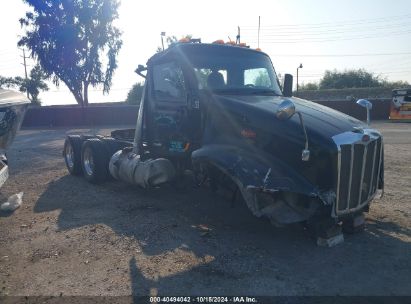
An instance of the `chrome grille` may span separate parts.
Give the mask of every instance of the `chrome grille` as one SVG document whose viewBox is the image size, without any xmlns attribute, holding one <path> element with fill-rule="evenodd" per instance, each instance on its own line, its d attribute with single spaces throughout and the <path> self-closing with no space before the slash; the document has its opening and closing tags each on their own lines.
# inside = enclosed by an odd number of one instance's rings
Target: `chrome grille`
<svg viewBox="0 0 411 304">
<path fill-rule="evenodd" d="M 373 199 L 377 190 L 378 184 L 378 178 L 381 168 L 383 143 L 381 134 L 374 130 L 366 129 L 355 132 L 347 132 L 334 136 L 333 139 L 338 148 L 338 165 L 336 193 L 335 215 L 341 215 L 354 212 L 360 209 Z M 368 138 L 368 140 L 363 140 L 364 136 Z"/>
</svg>

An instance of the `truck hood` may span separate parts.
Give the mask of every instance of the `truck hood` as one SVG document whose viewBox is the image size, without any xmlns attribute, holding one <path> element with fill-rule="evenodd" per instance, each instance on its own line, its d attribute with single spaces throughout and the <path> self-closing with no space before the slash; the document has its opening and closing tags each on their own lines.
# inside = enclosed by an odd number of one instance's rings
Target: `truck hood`
<svg viewBox="0 0 411 304">
<path fill-rule="evenodd" d="M 302 133 L 300 123 L 297 115 L 295 115 L 287 121 L 281 121 L 277 119 L 275 114 L 280 103 L 287 99 L 295 103 L 296 111 L 301 111 L 308 134 L 312 139 L 317 138 L 321 138 L 321 143 L 326 138 L 330 140 L 332 136 L 348 131 L 354 130 L 354 127 L 367 127 L 364 123 L 352 117 L 325 106 L 320 105 L 310 101 L 294 97 L 289 98 L 280 96 L 276 96 L 214 95 L 219 104 L 228 111 L 242 116 L 253 125 L 259 126 L 266 130 L 271 130 L 271 133 L 280 133 L 283 135 L 288 135 L 300 137 Z M 364 109 L 358 108 L 359 111 Z"/>
</svg>

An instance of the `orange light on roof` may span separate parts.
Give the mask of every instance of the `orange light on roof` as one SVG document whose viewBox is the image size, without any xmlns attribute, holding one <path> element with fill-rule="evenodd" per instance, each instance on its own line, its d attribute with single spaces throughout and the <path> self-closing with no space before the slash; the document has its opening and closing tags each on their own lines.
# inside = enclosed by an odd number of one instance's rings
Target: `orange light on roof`
<svg viewBox="0 0 411 304">
<path fill-rule="evenodd" d="M 186 43 L 190 42 L 190 39 L 188 38 L 182 38 L 178 41 L 181 43 Z"/>
<path fill-rule="evenodd" d="M 233 41 L 227 41 L 226 44 L 230 45 L 234 45 L 237 44 Z"/>
<path fill-rule="evenodd" d="M 242 42 L 244 43 L 239 43 L 239 46 L 242 47 L 247 47 L 246 43 Z"/>
<path fill-rule="evenodd" d="M 257 48 L 254 50 L 259 51 L 261 52 L 262 51 L 261 48 Z"/>
<path fill-rule="evenodd" d="M 224 41 L 225 40 L 220 40 L 222 39 L 218 40 L 217 40 L 212 43 L 214 44 L 225 44 Z"/>
</svg>

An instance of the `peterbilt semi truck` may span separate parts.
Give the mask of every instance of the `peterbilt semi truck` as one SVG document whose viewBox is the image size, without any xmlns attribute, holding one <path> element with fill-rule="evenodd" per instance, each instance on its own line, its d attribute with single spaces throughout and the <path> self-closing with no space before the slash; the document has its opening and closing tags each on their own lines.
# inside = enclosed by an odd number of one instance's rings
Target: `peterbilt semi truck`
<svg viewBox="0 0 411 304">
<path fill-rule="evenodd" d="M 145 66 L 140 65 L 135 72 L 146 80 L 135 129 L 115 130 L 108 136 L 69 135 L 66 139 L 63 153 L 69 173 L 84 176 L 89 182 L 98 183 L 111 178 L 148 188 L 183 180 L 187 171 L 193 173 L 195 183 L 213 188 L 229 184 L 233 192 L 238 194 L 255 216 L 269 219 L 275 226 L 301 222 L 311 227 L 318 239 L 332 242 L 341 238 L 340 227 L 347 231 L 363 228 L 364 216 L 377 193 L 382 191 L 384 185 L 383 154 L 383 139 L 382 134 L 363 122 L 327 107 L 292 96 L 292 76 L 287 73 L 281 86 L 270 58 L 266 53 L 241 45 L 192 41 L 186 40 L 153 55 Z M 362 99 L 357 103 L 370 110 L 370 103 Z"/>
</svg>

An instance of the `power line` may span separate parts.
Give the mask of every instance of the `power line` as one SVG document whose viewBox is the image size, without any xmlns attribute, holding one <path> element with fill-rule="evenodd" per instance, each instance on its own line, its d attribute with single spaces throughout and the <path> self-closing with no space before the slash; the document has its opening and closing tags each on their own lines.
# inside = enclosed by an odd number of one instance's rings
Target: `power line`
<svg viewBox="0 0 411 304">
<path fill-rule="evenodd" d="M 288 37 L 294 35 L 298 35 L 299 37 L 310 38 L 315 38 L 318 36 L 330 36 L 340 34 L 359 34 L 380 33 L 384 33 L 388 31 L 388 30 L 395 31 L 406 29 L 409 29 L 411 26 L 411 22 L 395 25 L 389 25 L 378 27 L 361 28 L 357 28 L 341 29 L 342 28 L 335 29 L 331 29 L 312 31 L 291 31 L 271 30 L 261 29 L 261 33 L 260 36 L 269 38 L 274 37 L 282 38 L 283 37 Z M 248 34 L 246 32 L 245 36 Z"/>
<path fill-rule="evenodd" d="M 404 15 L 399 15 L 386 17 L 382 17 L 373 19 L 364 19 L 350 20 L 342 21 L 328 22 L 316 23 L 294 24 L 281 24 L 265 26 L 264 28 L 299 28 L 297 27 L 313 28 L 333 26 L 355 25 L 358 24 L 370 24 L 384 22 L 396 22 L 402 19 L 407 19 L 411 18 L 411 14 L 406 14 Z M 249 29 L 254 29 L 257 27 L 254 25 L 245 25 L 240 28 L 246 30 Z"/>
<path fill-rule="evenodd" d="M 331 42 L 347 40 L 368 39 L 379 38 L 387 36 L 387 35 L 394 36 L 408 35 L 411 34 L 411 30 L 407 30 L 400 32 L 396 32 L 384 33 L 384 35 L 372 35 L 354 36 L 350 37 L 340 36 L 326 38 L 316 39 L 301 39 L 295 38 L 294 40 L 290 39 L 284 39 L 280 40 L 276 39 L 264 39 L 266 40 L 261 39 L 265 43 L 270 44 L 274 43 L 279 44 L 285 44 L 300 43 L 307 42 L 311 43 L 324 42 Z M 255 41 L 251 39 L 250 43 L 255 43 Z"/>
<path fill-rule="evenodd" d="M 370 31 L 389 29 L 401 28 L 405 28 L 410 26 L 410 20 L 408 21 L 396 24 L 384 24 L 376 26 L 377 25 L 367 25 L 360 27 L 356 26 L 352 27 L 330 26 L 325 28 L 313 29 L 307 29 L 303 28 L 299 29 L 289 29 L 283 30 L 285 29 L 271 28 L 262 28 L 261 31 L 262 34 L 268 36 L 279 36 L 292 34 L 296 34 L 317 35 L 327 33 L 337 33 L 341 32 L 345 33 L 347 32 Z M 255 29 L 251 30 L 243 29 L 246 34 L 250 32 L 255 32 Z"/>
<path fill-rule="evenodd" d="M 287 38 L 279 37 L 277 38 L 273 36 L 273 37 L 269 36 L 265 36 L 265 40 L 287 41 L 292 40 L 298 39 L 299 40 L 312 40 L 314 41 L 319 39 L 320 40 L 328 39 L 349 38 L 358 37 L 377 36 L 377 37 L 382 35 L 386 36 L 391 34 L 395 35 L 403 33 L 409 33 L 411 32 L 410 28 L 405 28 L 407 29 L 392 31 L 394 30 L 383 32 L 385 31 L 376 31 L 373 33 L 356 33 L 352 34 L 352 33 L 346 35 L 342 35 L 340 34 L 345 34 L 344 32 L 337 34 L 325 35 L 321 35 L 321 37 L 304 37 L 304 35 L 294 35 L 288 34 L 284 36 Z"/>
<path fill-rule="evenodd" d="M 274 54 L 270 57 L 349 57 L 376 56 L 392 56 L 407 55 L 411 55 L 411 52 L 400 52 L 398 53 L 372 53 L 352 54 Z"/>
<path fill-rule="evenodd" d="M 379 73 L 375 71 L 382 71 L 385 73 L 386 73 L 407 72 L 411 74 L 411 70 L 404 69 L 404 67 L 399 67 L 395 68 L 381 69 L 376 68 L 374 69 L 368 68 L 368 70 L 372 70 L 373 73 Z M 306 69 L 301 73 L 308 75 L 315 75 L 319 73 L 321 73 L 326 69 Z M 363 70 L 367 70 L 367 69 L 363 67 L 357 68 L 359 67 L 345 67 L 344 70 L 356 70 L 360 69 Z"/>
<path fill-rule="evenodd" d="M 0 50 L 0 55 L 9 54 L 15 54 L 16 52 L 15 50 L 9 49 L 3 49 L 5 50 Z"/>
<path fill-rule="evenodd" d="M 276 43 L 280 44 L 308 42 L 330 42 L 342 40 L 371 39 L 386 36 L 395 36 L 411 34 L 411 14 L 401 15 L 371 19 L 365 19 L 346 22 L 342 22 L 303 24 L 279 25 L 265 26 L 261 28 L 260 41 L 267 43 Z M 255 35 L 250 33 L 256 33 L 256 26 L 243 27 L 245 35 L 250 40 L 255 43 Z"/>
<path fill-rule="evenodd" d="M 373 74 L 379 75 L 380 74 L 388 75 L 395 74 L 403 74 L 410 73 L 410 71 L 408 70 L 404 71 L 398 71 L 380 72 L 374 72 Z M 324 76 L 325 71 L 321 73 L 305 73 L 301 75 L 299 75 L 299 77 L 303 77 L 312 78 Z"/>
</svg>

